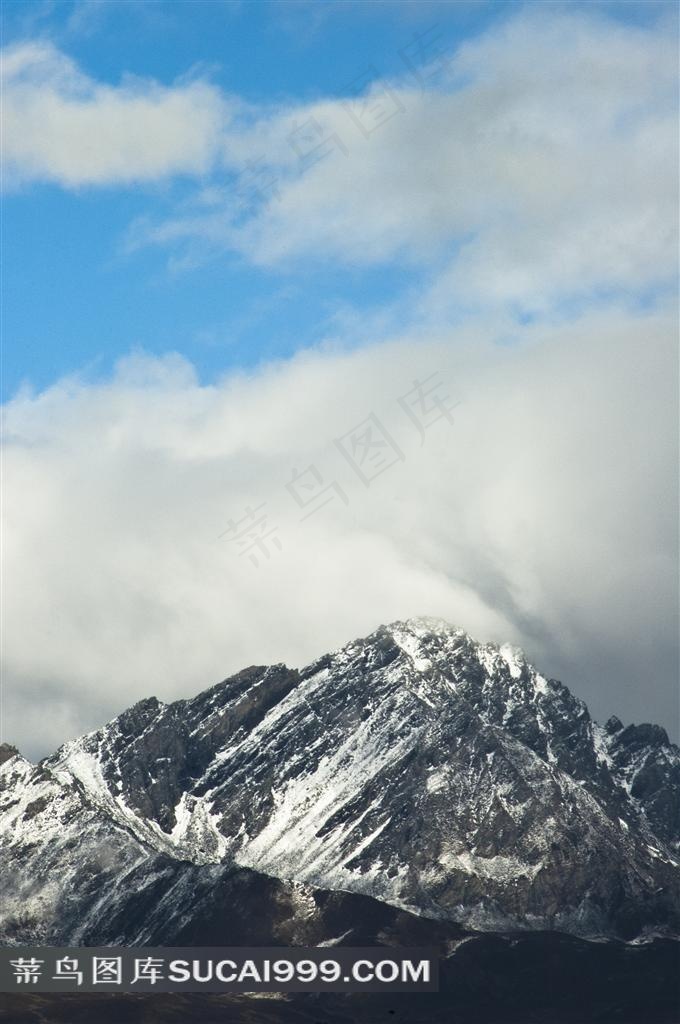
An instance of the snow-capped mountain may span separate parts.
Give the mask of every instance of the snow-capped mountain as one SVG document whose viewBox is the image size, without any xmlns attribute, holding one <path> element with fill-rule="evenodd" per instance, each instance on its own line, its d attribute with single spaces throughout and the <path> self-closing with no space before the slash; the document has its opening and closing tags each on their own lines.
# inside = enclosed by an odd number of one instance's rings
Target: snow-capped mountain
<svg viewBox="0 0 680 1024">
<path fill-rule="evenodd" d="M 601 728 L 563 684 L 542 676 L 515 647 L 478 643 L 462 631 L 437 620 L 419 619 L 385 626 L 298 671 L 281 666 L 249 668 L 194 698 L 166 705 L 153 698 L 145 699 L 101 729 L 67 745 L 35 767 L 8 747 L 0 773 L 0 832 L 3 841 L 4 941 L 143 941 L 144 893 L 153 894 L 155 938 L 162 934 L 163 906 L 175 933 L 189 927 L 201 894 L 217 889 L 235 895 L 244 886 L 282 886 L 275 899 L 290 903 L 289 921 L 323 889 L 371 898 L 423 917 L 482 930 L 543 929 L 631 938 L 647 933 L 680 931 L 680 753 L 659 726 L 623 726 L 615 717 Z M 140 927 L 129 924 L 131 893 Z"/>
</svg>

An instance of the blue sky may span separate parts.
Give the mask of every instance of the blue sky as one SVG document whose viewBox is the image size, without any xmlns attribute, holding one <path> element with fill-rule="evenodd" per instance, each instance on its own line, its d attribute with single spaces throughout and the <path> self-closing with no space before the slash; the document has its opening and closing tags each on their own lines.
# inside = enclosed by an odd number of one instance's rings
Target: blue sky
<svg viewBox="0 0 680 1024">
<path fill-rule="evenodd" d="M 141 218 L 161 218 L 195 191 L 206 177 L 164 175 L 156 181 L 65 187 L 45 181 L 20 182 L 4 195 L 4 395 L 9 398 L 25 380 L 40 389 L 68 372 L 108 373 L 118 355 L 137 347 L 156 354 L 175 349 L 189 356 L 204 381 L 235 365 L 249 365 L 320 342 L 349 310 L 372 316 L 422 281 L 423 268 L 392 254 L 368 267 L 306 260 L 305 265 L 259 266 L 233 251 L 194 252 L 189 260 L 170 246 L 143 246 L 130 251 L 129 228 Z M 521 5 L 502 3 L 258 3 L 182 2 L 55 3 L 10 1 L 4 7 L 4 46 L 48 40 L 95 81 L 117 87 L 125 74 L 151 79 L 170 87 L 187 75 L 205 78 L 228 94 L 262 107 L 347 96 L 358 82 L 386 79 L 410 82 L 405 56 L 420 61 L 412 47 L 418 35 L 426 46 L 454 52 L 459 43 L 514 15 Z M 610 18 L 649 24 L 666 12 L 669 4 L 594 4 Z M 223 172 L 207 176 L 229 187 L 238 179 Z"/>
<path fill-rule="evenodd" d="M 145 188 L 65 191 L 51 185 L 32 185 L 5 199 L 5 393 L 10 395 L 25 378 L 41 388 L 63 373 L 87 367 L 98 373 L 109 371 L 116 357 L 136 345 L 151 352 L 180 350 L 192 360 L 206 380 L 234 363 L 246 365 L 318 342 L 329 319 L 342 304 L 371 309 L 404 287 L 404 273 L 384 265 L 371 274 L 336 267 L 325 273 L 264 272 L 226 254 L 204 260 L 197 269 L 172 272 L 164 250 L 125 253 L 126 228 L 136 218 L 165 207 L 188 188 L 186 181 Z M 450 46 L 466 31 L 476 31 L 491 18 L 501 16 L 506 5 L 381 5 L 331 5 L 323 12 L 314 4 L 138 3 L 48 5 L 24 2 L 8 6 L 5 43 L 38 35 L 56 39 L 89 75 L 116 86 L 125 72 L 170 83 L 200 65 L 214 82 L 254 103 L 337 95 L 364 73 L 387 75 L 404 73 L 399 54 L 415 33 L 436 24 Z"/>
<path fill-rule="evenodd" d="M 284 661 L 297 666 L 388 621 L 429 614 L 460 625 L 479 639 L 520 644 L 545 674 L 564 679 L 602 721 L 614 712 L 624 720 L 654 719 L 675 730 L 678 718 L 677 581 L 677 290 L 678 156 L 677 7 L 674 3 L 60 3 L 7 1 L 3 7 L 3 223 L 4 567 L 5 737 L 37 757 L 152 693 L 165 701 L 197 691 L 247 664 Z M 401 454 L 388 471 L 367 483 L 338 452 L 338 438 L 366 437 L 366 422 L 395 439 Z M 260 504 L 282 543 L 256 566 L 225 539 L 226 525 Z M 403 400 L 424 378 L 435 379 L 457 411 L 419 435 L 403 414 Z M 304 520 L 287 486 L 304 472 L 339 499 Z"/>
</svg>

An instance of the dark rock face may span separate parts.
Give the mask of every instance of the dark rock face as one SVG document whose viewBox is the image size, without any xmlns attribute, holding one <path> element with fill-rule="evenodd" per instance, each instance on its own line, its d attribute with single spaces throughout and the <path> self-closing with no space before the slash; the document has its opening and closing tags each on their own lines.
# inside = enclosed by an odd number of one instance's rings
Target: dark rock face
<svg viewBox="0 0 680 1024">
<path fill-rule="evenodd" d="M 277 701 L 283 698 L 297 682 L 297 674 L 279 666 L 274 668 L 252 667 L 201 694 L 197 698 L 167 706 L 152 698 L 141 701 L 119 717 L 111 730 L 103 730 L 87 738 L 83 748 L 97 758 L 107 785 L 118 792 L 126 803 L 143 817 L 156 823 L 165 831 L 171 831 L 175 823 L 174 810 L 183 793 L 201 778 L 216 753 L 230 736 L 244 734 L 256 726 Z"/>
<path fill-rule="evenodd" d="M 334 938 L 320 892 L 356 908 L 357 920 L 370 919 L 369 904 L 441 922 L 441 926 L 496 931 L 521 928 L 632 938 L 641 934 L 680 931 L 680 754 L 660 727 L 593 724 L 586 707 L 560 683 L 543 677 L 516 648 L 477 643 L 463 632 L 433 620 L 413 620 L 384 627 L 297 672 L 282 666 L 249 668 L 194 698 L 165 705 L 153 698 L 141 702 L 100 730 L 66 746 L 36 768 L 12 752 L 0 771 L 0 824 L 5 845 L 6 941 L 159 941 L 212 934 L 222 918 L 214 907 L 256 906 L 269 936 L 290 922 L 288 934 L 304 934 L 295 900 L 311 909 L 312 934 Z"/>
<path fill-rule="evenodd" d="M 18 754 L 18 749 L 13 745 L 5 743 L 0 743 L 0 765 Z"/>
<path fill-rule="evenodd" d="M 670 744 L 665 730 L 658 726 L 645 724 L 638 726 L 632 725 L 617 732 L 610 742 L 609 755 L 614 773 L 636 804 L 643 809 L 646 820 L 651 824 L 656 834 L 676 851 L 680 850 L 680 766 L 677 755 L 677 748 Z"/>
</svg>

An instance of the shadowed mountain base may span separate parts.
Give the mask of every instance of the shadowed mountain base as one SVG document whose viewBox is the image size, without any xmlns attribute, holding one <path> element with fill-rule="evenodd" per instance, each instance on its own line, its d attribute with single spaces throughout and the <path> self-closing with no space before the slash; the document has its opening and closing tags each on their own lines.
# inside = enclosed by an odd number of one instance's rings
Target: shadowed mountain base
<svg viewBox="0 0 680 1024">
<path fill-rule="evenodd" d="M 479 936 L 459 946 L 453 956 L 441 962 L 441 991 L 435 994 L 302 995 L 254 998 L 240 995 L 162 994 L 156 996 L 110 995 L 4 995 L 0 1020 L 9 1024 L 172 1024 L 636 1024 L 676 1024 L 680 1019 L 679 977 L 680 944 L 662 939 L 644 946 L 630 946 L 620 943 L 589 943 L 563 935 L 541 933 L 530 935 Z"/>
</svg>

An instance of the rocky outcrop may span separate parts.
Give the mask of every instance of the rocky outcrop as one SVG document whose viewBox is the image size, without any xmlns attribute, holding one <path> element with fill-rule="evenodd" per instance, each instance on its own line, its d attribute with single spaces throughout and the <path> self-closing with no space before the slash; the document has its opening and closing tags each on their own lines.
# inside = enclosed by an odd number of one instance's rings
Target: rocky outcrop
<svg viewBox="0 0 680 1024">
<path fill-rule="evenodd" d="M 634 937 L 680 931 L 680 753 L 658 726 L 624 726 L 614 718 L 601 728 L 565 686 L 540 674 L 515 647 L 478 643 L 462 631 L 435 620 L 412 620 L 383 627 L 298 671 L 281 666 L 250 668 L 193 698 L 166 705 L 153 698 L 142 701 L 103 728 L 67 745 L 36 767 L 12 753 L 0 769 L 6 903 L 5 936 L 59 934 L 92 944 L 115 919 L 126 936 L 120 900 L 125 892 L 174 892 L 161 906 L 180 905 L 187 893 L 233 885 L 243 869 L 317 890 L 350 892 L 431 919 L 480 930 L 552 929 L 584 936 Z"/>
</svg>

